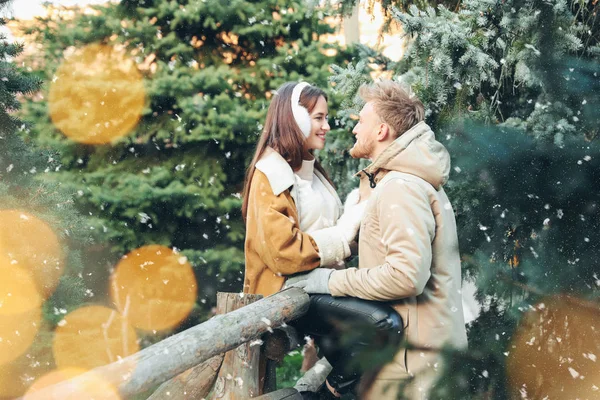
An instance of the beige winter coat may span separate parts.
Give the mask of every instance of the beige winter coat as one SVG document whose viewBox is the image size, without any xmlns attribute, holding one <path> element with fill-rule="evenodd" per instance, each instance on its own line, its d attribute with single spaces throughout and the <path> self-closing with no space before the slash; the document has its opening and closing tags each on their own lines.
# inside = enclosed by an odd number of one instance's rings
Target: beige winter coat
<svg viewBox="0 0 600 400">
<path fill-rule="evenodd" d="M 419 349 L 413 350 L 400 350 L 393 361 L 382 369 L 367 398 L 375 400 L 395 399 L 399 382 L 412 376 L 415 378 L 405 394 L 408 399 L 426 399 L 428 391 L 441 367 L 439 353 L 435 350 L 447 345 L 464 348 L 467 344 L 461 298 L 461 270 L 455 219 L 452 207 L 442 187 L 447 180 L 450 169 L 450 157 L 444 146 L 435 140 L 434 134 L 426 123 L 421 122 L 394 141 L 365 171 L 375 175 L 376 186 L 368 200 L 366 214 L 360 229 L 359 244 L 359 268 L 334 271 L 328 284 L 333 296 L 351 296 L 369 300 L 389 301 L 403 318 L 407 341 Z M 370 185 L 366 174 L 360 173 L 361 185 Z M 389 383 L 390 391 L 382 392 Z"/>
</svg>

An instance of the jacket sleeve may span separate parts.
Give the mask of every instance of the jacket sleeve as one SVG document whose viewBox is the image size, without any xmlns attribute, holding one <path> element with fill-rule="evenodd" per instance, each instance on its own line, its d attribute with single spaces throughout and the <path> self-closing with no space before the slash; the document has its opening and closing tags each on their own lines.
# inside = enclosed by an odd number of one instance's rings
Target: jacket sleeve
<svg viewBox="0 0 600 400">
<path fill-rule="evenodd" d="M 373 245 L 384 246 L 386 250 L 385 262 L 381 265 L 358 269 L 354 268 L 333 272 L 330 278 L 329 287 L 333 296 L 350 296 L 370 300 L 387 301 L 416 296 L 422 293 L 431 274 L 432 244 L 435 233 L 435 221 L 427 193 L 418 183 L 397 179 L 393 179 L 385 183 L 385 188 L 380 193 L 376 210 L 381 232 L 381 243 Z"/>
<path fill-rule="evenodd" d="M 351 248 L 338 227 L 332 227 L 324 228 L 310 233 L 318 248 L 319 248 L 320 266 L 337 269 L 345 267 L 344 260 L 351 255 Z"/>
<path fill-rule="evenodd" d="M 257 227 L 256 231 L 257 235 L 254 239 L 256 250 L 262 260 L 276 275 L 289 275 L 314 269 L 320 265 L 320 259 L 317 245 L 309 234 L 300 231 L 297 214 L 293 200 L 287 191 L 276 196 L 269 187 L 262 187 L 256 195 L 260 196 L 254 216 L 256 220 Z"/>
</svg>

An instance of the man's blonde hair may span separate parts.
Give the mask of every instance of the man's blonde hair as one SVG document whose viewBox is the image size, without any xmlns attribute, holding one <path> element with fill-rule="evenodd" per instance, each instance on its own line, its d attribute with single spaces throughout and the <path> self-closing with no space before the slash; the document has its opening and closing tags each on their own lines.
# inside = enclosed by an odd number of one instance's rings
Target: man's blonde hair
<svg viewBox="0 0 600 400">
<path fill-rule="evenodd" d="M 382 121 L 390 127 L 394 136 L 398 137 L 424 119 L 424 106 L 420 100 L 400 83 L 389 80 L 383 80 L 367 85 L 362 85 L 359 90 L 359 96 L 366 102 L 373 101 L 375 111 Z"/>
</svg>

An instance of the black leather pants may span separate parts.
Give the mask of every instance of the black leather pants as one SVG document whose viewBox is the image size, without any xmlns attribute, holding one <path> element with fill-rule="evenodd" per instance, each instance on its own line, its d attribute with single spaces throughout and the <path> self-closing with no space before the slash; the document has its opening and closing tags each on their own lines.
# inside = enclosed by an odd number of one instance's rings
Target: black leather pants
<svg viewBox="0 0 600 400">
<path fill-rule="evenodd" d="M 369 373 L 374 374 L 396 354 L 402 337 L 403 324 L 400 315 L 387 303 L 371 301 L 348 297 L 333 297 L 329 295 L 310 295 L 310 308 L 304 316 L 290 324 L 303 334 L 313 336 L 321 354 L 327 358 L 333 368 L 327 379 L 330 385 L 335 388 L 337 392 L 343 394 L 353 390 L 363 374 Z"/>
</svg>

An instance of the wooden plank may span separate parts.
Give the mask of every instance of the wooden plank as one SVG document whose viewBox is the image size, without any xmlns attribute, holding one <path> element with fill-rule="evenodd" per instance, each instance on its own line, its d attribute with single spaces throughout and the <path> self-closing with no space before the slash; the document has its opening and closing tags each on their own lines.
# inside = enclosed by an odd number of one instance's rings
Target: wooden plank
<svg viewBox="0 0 600 400">
<path fill-rule="evenodd" d="M 300 317 L 308 310 L 309 296 L 302 289 L 290 288 L 229 313 L 216 316 L 201 324 L 183 331 L 117 362 L 100 367 L 72 379 L 46 388 L 31 395 L 27 400 L 37 400 L 64 399 L 72 392 L 73 388 L 89 380 L 91 376 L 99 376 L 118 390 L 123 399 L 146 391 L 217 355 L 236 348 L 246 342 L 258 339 L 266 332 L 285 323 Z"/>
</svg>

